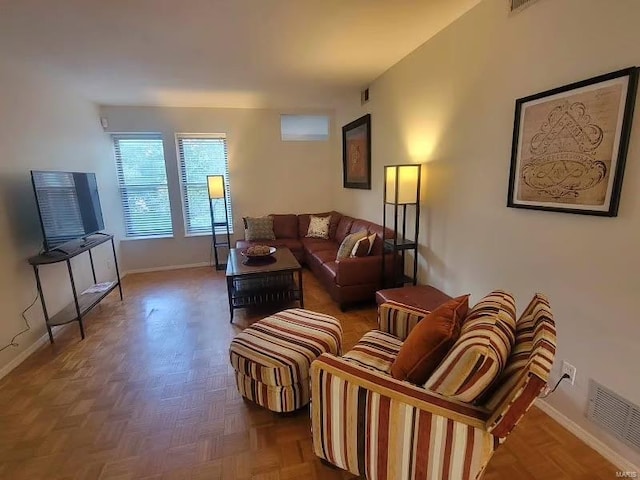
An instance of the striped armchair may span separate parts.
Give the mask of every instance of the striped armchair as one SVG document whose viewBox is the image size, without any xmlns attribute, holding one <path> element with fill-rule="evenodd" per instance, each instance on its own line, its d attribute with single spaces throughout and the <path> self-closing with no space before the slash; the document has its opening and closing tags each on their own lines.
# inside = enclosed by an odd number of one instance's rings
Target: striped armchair
<svg viewBox="0 0 640 480">
<path fill-rule="evenodd" d="M 555 353 L 555 328 L 548 302 L 542 295 L 536 295 L 516 324 L 515 342 L 503 371 L 489 391 L 475 404 L 461 402 L 409 383 L 396 380 L 387 373 L 403 341 L 415 325 L 425 316 L 426 312 L 395 304 L 382 304 L 379 309 L 379 330 L 368 332 L 353 349 L 342 357 L 324 354 L 311 364 L 312 428 L 315 454 L 333 465 L 370 480 L 440 479 L 459 480 L 476 479 L 481 476 L 494 452 L 519 421 L 546 384 Z"/>
</svg>

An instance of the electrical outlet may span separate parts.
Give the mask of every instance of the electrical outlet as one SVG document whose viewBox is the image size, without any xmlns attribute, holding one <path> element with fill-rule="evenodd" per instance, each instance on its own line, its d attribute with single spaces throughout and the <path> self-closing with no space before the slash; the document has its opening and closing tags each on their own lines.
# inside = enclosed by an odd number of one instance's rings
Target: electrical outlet
<svg viewBox="0 0 640 480">
<path fill-rule="evenodd" d="M 571 385 L 575 385 L 576 367 L 572 365 L 566 361 L 563 361 L 562 368 L 562 375 L 567 374 L 571 383 Z"/>
</svg>

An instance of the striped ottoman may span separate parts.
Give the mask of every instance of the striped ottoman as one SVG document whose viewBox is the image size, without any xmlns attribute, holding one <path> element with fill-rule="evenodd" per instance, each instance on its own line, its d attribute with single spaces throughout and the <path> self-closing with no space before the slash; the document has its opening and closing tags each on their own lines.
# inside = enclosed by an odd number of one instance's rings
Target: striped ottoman
<svg viewBox="0 0 640 480">
<path fill-rule="evenodd" d="M 302 309 L 289 309 L 266 318 L 255 323 L 240 333 L 232 340 L 229 350 L 231 364 L 235 371 L 237 387 L 241 395 L 274 412 L 291 412 L 308 404 L 310 400 L 310 389 L 309 370 L 311 362 L 323 353 L 341 354 L 342 328 L 338 320 L 334 317 Z"/>
</svg>

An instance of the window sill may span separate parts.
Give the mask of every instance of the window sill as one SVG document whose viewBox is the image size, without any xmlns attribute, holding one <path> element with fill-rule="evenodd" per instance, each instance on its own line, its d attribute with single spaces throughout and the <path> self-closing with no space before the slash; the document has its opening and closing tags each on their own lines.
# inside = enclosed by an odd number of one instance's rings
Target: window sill
<svg viewBox="0 0 640 480">
<path fill-rule="evenodd" d="M 164 239 L 171 239 L 175 238 L 174 235 L 154 235 L 152 236 L 148 236 L 124 237 L 120 240 L 123 241 L 133 241 L 143 240 Z"/>
<path fill-rule="evenodd" d="M 198 237 L 209 236 L 213 235 L 210 233 L 195 233 L 191 234 L 185 234 L 185 238 L 194 237 Z M 226 235 L 226 232 L 222 232 L 220 233 L 216 233 L 217 236 L 224 235 Z M 229 235 L 233 235 L 234 233 L 231 229 L 229 232 Z"/>
</svg>

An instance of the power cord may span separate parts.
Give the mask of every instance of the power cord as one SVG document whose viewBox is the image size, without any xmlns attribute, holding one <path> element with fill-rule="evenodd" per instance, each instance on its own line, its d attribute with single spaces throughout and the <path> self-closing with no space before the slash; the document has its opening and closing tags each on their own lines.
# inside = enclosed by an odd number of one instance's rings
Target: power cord
<svg viewBox="0 0 640 480">
<path fill-rule="evenodd" d="M 20 343 L 16 343 L 16 338 L 23 334 L 27 332 L 31 329 L 29 322 L 26 316 L 26 314 L 36 303 L 39 298 L 39 292 L 35 298 L 27 308 L 22 311 L 21 315 L 26 326 L 25 328 L 14 336 L 8 344 L 0 348 L 0 352 L 11 347 L 18 347 Z"/>
<path fill-rule="evenodd" d="M 570 379 L 570 378 L 569 374 L 565 373 L 561 377 L 556 384 L 553 389 L 549 390 L 549 386 L 545 388 L 545 393 L 539 396 L 539 398 L 546 398 L 550 395 L 555 392 L 561 382 L 565 379 Z"/>
</svg>

